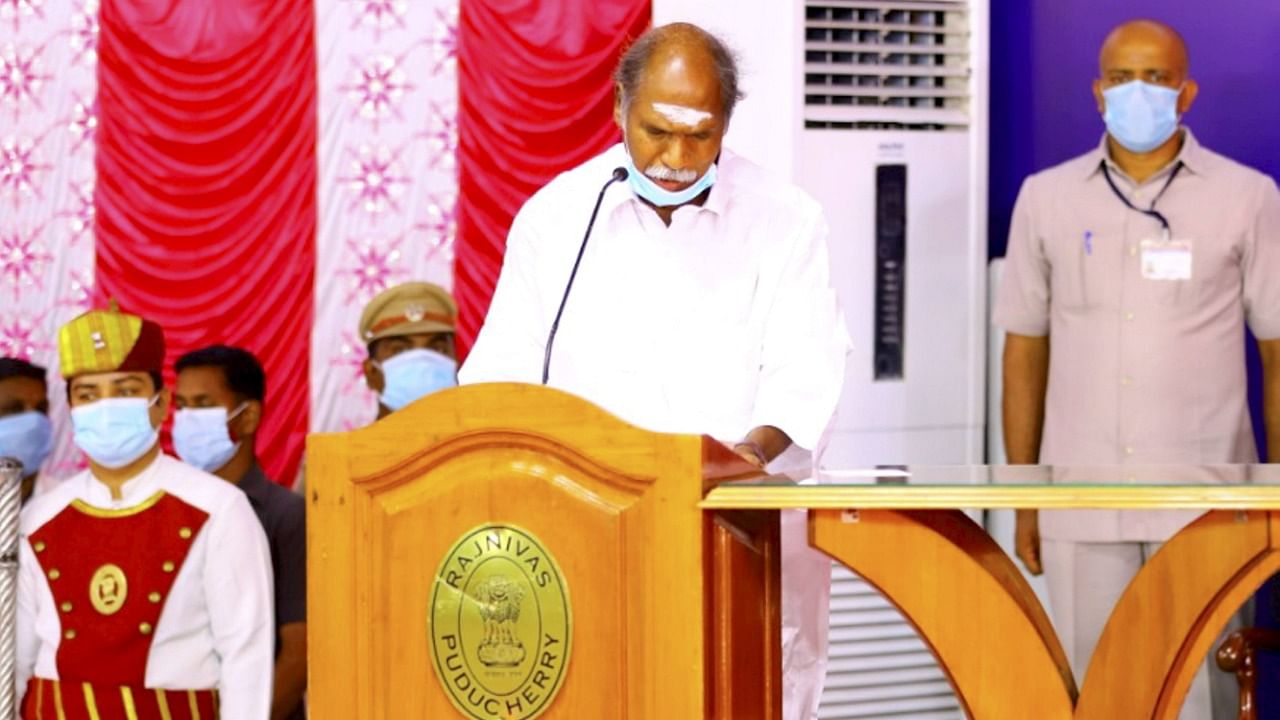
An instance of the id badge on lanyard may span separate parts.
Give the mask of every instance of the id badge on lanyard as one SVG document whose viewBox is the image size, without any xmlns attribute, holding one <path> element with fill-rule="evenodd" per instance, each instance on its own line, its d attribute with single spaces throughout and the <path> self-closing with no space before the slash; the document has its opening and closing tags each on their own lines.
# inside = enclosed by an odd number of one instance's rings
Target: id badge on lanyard
<svg viewBox="0 0 1280 720">
<path fill-rule="evenodd" d="M 1102 163 L 1102 171 L 1114 194 L 1130 209 L 1156 219 L 1161 224 L 1162 234 L 1159 239 L 1149 239 L 1141 241 L 1141 272 L 1144 279 L 1158 281 L 1191 280 L 1193 271 L 1193 249 L 1190 240 L 1171 240 L 1171 227 L 1164 215 L 1155 209 L 1156 204 L 1167 190 L 1182 168 L 1181 161 L 1175 166 L 1168 179 L 1152 201 L 1150 208 L 1144 209 L 1134 206 L 1115 184 L 1104 159 Z"/>
<path fill-rule="evenodd" d="M 1142 240 L 1141 245 L 1141 272 L 1144 279 L 1158 281 L 1175 280 L 1191 280 L 1193 271 L 1193 256 L 1192 243 L 1188 240 L 1172 240 L 1165 236 L 1158 240 Z"/>
</svg>

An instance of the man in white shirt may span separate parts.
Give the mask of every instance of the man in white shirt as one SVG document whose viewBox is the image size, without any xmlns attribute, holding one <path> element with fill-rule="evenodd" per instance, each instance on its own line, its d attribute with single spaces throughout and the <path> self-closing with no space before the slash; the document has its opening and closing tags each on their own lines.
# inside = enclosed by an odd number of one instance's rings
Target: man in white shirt
<svg viewBox="0 0 1280 720">
<path fill-rule="evenodd" d="M 625 141 L 550 182 L 524 205 L 510 229 L 503 269 L 484 326 L 460 375 L 461 382 L 541 382 L 545 359 L 547 384 L 589 399 L 634 424 L 658 431 L 711 434 L 761 468 L 792 446 L 814 450 L 833 415 L 842 387 L 848 338 L 829 278 L 825 223 L 820 206 L 806 194 L 720 146 L 739 93 L 733 56 L 718 39 L 690 24 L 672 24 L 646 32 L 625 54 L 618 67 L 615 117 Z M 821 582 L 784 584 L 784 618 L 804 616 L 807 627 L 784 626 L 784 706 L 787 719 L 811 718 L 815 714 L 825 663 L 829 562 L 819 558 Z M 598 194 L 617 168 L 627 169 L 627 183 L 611 184 L 602 194 L 593 230 L 584 250 L 548 357 L 548 340 Z M 787 560 L 783 571 L 793 573 L 802 562 Z"/>
<path fill-rule="evenodd" d="M 61 371 L 66 378 L 76 445 L 88 456 L 90 468 L 31 500 L 21 513 L 17 672 L 23 720 L 48 717 L 110 720 L 143 717 L 267 719 L 270 711 L 274 639 L 270 556 L 261 527 L 245 495 L 233 486 L 161 453 L 157 433 L 168 411 L 169 393 L 160 382 L 165 340 L 158 325 L 114 309 L 85 313 L 61 328 L 59 336 Z"/>
</svg>

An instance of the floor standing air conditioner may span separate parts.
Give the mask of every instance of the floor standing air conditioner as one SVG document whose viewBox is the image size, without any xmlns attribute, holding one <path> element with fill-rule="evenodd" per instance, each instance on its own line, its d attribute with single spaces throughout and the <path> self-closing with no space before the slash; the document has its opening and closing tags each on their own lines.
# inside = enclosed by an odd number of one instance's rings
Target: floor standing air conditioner
<svg viewBox="0 0 1280 720">
<path fill-rule="evenodd" d="M 821 463 L 824 467 L 982 462 L 984 441 L 986 316 L 988 83 L 989 0 L 653 0 L 654 25 L 680 20 L 693 22 L 725 38 L 739 54 L 746 98 L 734 113 L 726 145 L 795 181 L 823 204 L 829 224 L 832 270 L 854 344 L 836 426 Z M 833 580 L 830 665 L 821 718 L 956 718 L 962 716 L 945 679 L 909 626 L 869 586 L 838 569 Z"/>
</svg>

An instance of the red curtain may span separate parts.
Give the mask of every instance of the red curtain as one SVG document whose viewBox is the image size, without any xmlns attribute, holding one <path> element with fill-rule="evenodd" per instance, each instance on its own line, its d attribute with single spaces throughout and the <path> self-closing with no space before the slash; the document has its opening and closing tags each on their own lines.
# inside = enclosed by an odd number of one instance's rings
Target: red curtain
<svg viewBox="0 0 1280 720">
<path fill-rule="evenodd" d="M 651 17 L 650 0 L 462 0 L 459 29 L 459 198 L 454 290 L 459 306 L 459 333 L 462 346 L 468 349 L 484 319 L 501 266 L 507 231 L 517 210 L 532 193 L 559 173 L 580 164 L 619 140 L 620 135 L 613 121 L 613 70 L 625 47 L 648 27 Z"/>
<path fill-rule="evenodd" d="M 103 0 L 100 11 L 99 118 L 96 191 L 97 304 L 115 297 L 123 308 L 162 323 L 167 335 L 169 363 L 190 349 L 219 342 L 251 349 L 264 364 L 268 383 L 265 424 L 258 436 L 258 450 L 269 476 L 292 483 L 299 463 L 308 422 L 308 370 L 315 252 L 316 198 L 316 70 L 313 2 L 304 0 Z"/>
</svg>

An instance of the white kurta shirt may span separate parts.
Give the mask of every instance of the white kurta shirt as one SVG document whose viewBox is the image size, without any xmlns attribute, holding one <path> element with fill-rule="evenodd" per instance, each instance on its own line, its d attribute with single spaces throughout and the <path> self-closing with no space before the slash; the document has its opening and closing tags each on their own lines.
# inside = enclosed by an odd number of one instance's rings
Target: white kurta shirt
<svg viewBox="0 0 1280 720">
<path fill-rule="evenodd" d="M 624 183 L 616 183 L 606 192 L 553 346 L 548 384 L 592 401 L 629 422 L 655 431 L 706 434 L 729 442 L 764 424 L 780 428 L 801 448 L 813 450 L 834 413 L 842 388 L 849 337 L 829 280 L 827 228 L 820 206 L 803 192 L 776 179 L 746 159 L 722 151 L 717 179 L 704 205 L 677 208 L 669 226 Z M 495 381 L 540 382 L 546 340 L 601 185 L 626 161 L 622 144 L 557 177 L 529 200 L 516 217 L 509 235 L 504 265 L 485 324 L 459 376 L 463 384 Z M 803 517 L 784 517 L 783 626 L 784 719 L 805 720 L 815 716 L 825 672 L 830 559 L 808 548 Z"/>
<path fill-rule="evenodd" d="M 849 339 L 829 279 L 826 225 L 820 206 L 800 190 L 778 180 L 749 161 L 724 150 L 719 161 L 718 178 L 704 205 L 677 208 L 669 227 L 621 181 L 608 189 L 559 326 L 551 360 L 549 385 L 586 398 L 634 424 L 656 431 L 709 434 L 723 440 L 738 440 L 756 426 L 776 425 L 801 447 L 813 449 L 834 412 L 842 387 Z M 535 194 L 517 214 L 509 235 L 503 269 L 483 328 L 459 376 L 463 384 L 490 381 L 540 382 L 546 340 L 601 185 L 626 161 L 622 144 L 561 175 Z"/>
<path fill-rule="evenodd" d="M 112 500 L 109 488 L 84 470 L 29 501 L 22 511 L 18 608 L 18 685 L 20 694 L 31 676 L 58 681 L 57 653 L 63 634 L 55 600 L 27 538 L 77 499 L 95 508 L 111 510 L 137 506 L 161 490 L 208 514 L 174 580 L 156 627 L 146 664 L 145 685 L 150 688 L 183 690 L 217 688 L 223 718 L 261 720 L 270 716 L 274 659 L 274 635 L 271 560 L 263 530 L 245 495 L 232 484 L 162 454 L 147 469 L 121 487 L 122 499 Z"/>
</svg>

